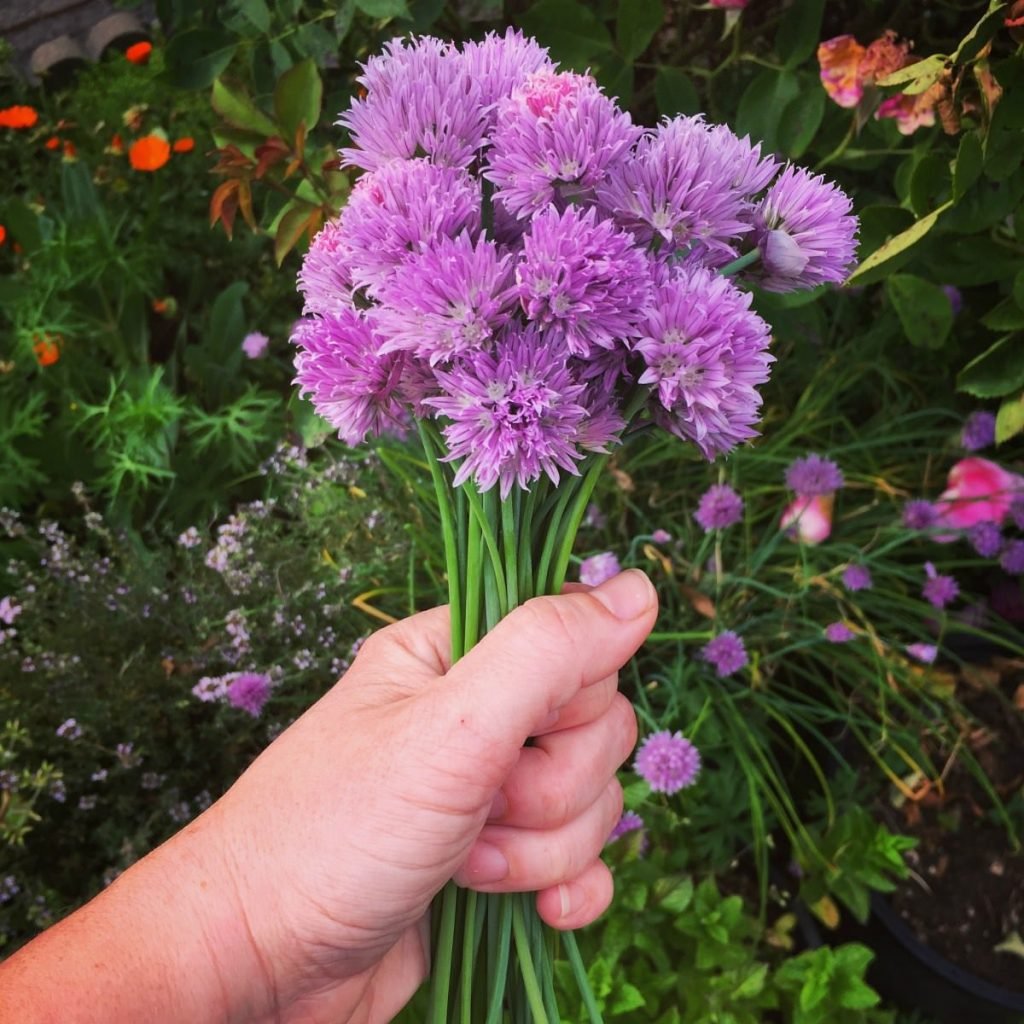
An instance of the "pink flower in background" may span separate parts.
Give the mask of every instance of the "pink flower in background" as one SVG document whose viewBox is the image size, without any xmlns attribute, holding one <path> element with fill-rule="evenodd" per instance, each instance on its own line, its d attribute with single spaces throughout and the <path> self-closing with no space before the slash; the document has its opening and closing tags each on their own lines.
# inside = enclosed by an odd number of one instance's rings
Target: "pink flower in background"
<svg viewBox="0 0 1024 1024">
<path fill-rule="evenodd" d="M 919 127 L 929 127 L 935 124 L 935 106 L 942 93 L 941 86 L 936 85 L 918 94 L 898 94 L 884 100 L 875 112 L 875 119 L 895 118 L 899 133 L 903 135 L 912 135 Z"/>
<path fill-rule="evenodd" d="M 258 359 L 263 357 L 266 353 L 270 340 L 268 336 L 257 331 L 247 334 L 240 345 L 248 359 Z"/>
<path fill-rule="evenodd" d="M 692 785 L 700 772 L 701 756 L 694 744 L 679 732 L 672 733 L 666 729 L 649 735 L 642 743 L 635 757 L 634 769 L 650 786 L 653 791 L 672 794 Z"/>
<path fill-rule="evenodd" d="M 746 7 L 749 0 L 710 0 L 711 6 L 718 9 L 731 10 L 741 10 Z"/>
<path fill-rule="evenodd" d="M 811 545 L 818 544 L 827 539 L 831 532 L 834 497 L 830 494 L 798 497 L 784 510 L 779 526 L 792 538 Z"/>
<path fill-rule="evenodd" d="M 226 698 L 231 705 L 250 714 L 254 717 L 259 716 L 270 694 L 271 688 L 271 681 L 268 675 L 252 672 L 244 672 L 239 674 L 227 685 Z"/>
<path fill-rule="evenodd" d="M 11 626 L 22 611 L 22 606 L 18 605 L 10 596 L 4 596 L 0 601 L 0 621 Z"/>
<path fill-rule="evenodd" d="M 906 646 L 907 653 L 917 660 L 927 664 L 931 664 L 935 661 L 937 654 L 937 646 L 925 643 L 911 643 Z"/>
<path fill-rule="evenodd" d="M 621 572 L 621 568 L 617 557 L 611 552 L 603 552 L 583 560 L 580 567 L 580 582 L 592 586 L 597 586 Z"/>
<path fill-rule="evenodd" d="M 976 456 L 969 456 L 956 463 L 950 471 L 946 489 L 935 502 L 938 512 L 937 527 L 965 530 L 981 522 L 1004 523 L 1015 497 L 1024 491 L 1024 478 L 1009 472 L 993 462 Z M 956 535 L 944 534 L 935 538 L 943 543 L 956 539 Z"/>
<path fill-rule="evenodd" d="M 863 96 L 864 80 L 860 70 L 861 62 L 866 52 L 865 48 L 859 44 L 853 35 L 846 34 L 824 41 L 819 46 L 817 52 L 822 83 L 829 97 L 841 107 L 850 108 L 857 106 Z"/>
</svg>

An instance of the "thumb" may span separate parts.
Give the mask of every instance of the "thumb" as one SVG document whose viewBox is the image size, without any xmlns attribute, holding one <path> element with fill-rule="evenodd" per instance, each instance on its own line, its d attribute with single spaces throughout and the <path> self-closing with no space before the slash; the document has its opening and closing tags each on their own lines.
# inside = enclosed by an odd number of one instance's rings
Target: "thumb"
<svg viewBox="0 0 1024 1024">
<path fill-rule="evenodd" d="M 458 734 L 449 750 L 463 752 L 500 772 L 504 766 L 512 768 L 525 741 L 551 713 L 568 703 L 580 689 L 613 675 L 635 653 L 653 627 L 657 613 L 657 594 L 644 572 L 629 569 L 590 591 L 534 598 L 510 614 L 450 669 L 436 694 L 444 703 L 443 717 Z"/>
</svg>

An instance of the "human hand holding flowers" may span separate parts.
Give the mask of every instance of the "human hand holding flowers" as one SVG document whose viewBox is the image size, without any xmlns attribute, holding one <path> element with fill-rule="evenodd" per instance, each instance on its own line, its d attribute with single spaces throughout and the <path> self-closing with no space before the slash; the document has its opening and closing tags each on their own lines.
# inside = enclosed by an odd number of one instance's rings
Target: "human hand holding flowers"
<svg viewBox="0 0 1024 1024">
<path fill-rule="evenodd" d="M 631 570 L 592 590 L 531 600 L 502 622 L 458 663 L 450 668 L 448 610 L 435 609 L 383 630 L 368 641 L 347 676 L 263 753 L 223 799 L 169 842 L 130 870 L 91 904 L 36 940 L 0 968 L 0 1018 L 24 1021 L 330 1021 L 386 1022 L 405 1004 L 427 972 L 426 911 L 448 878 L 486 892 L 537 891 L 538 914 L 555 928 L 576 928 L 596 918 L 611 901 L 612 882 L 598 855 L 621 812 L 621 793 L 613 775 L 635 743 L 636 726 L 631 707 L 617 692 L 617 670 L 640 645 L 654 624 L 657 597 L 645 577 Z"/>
</svg>

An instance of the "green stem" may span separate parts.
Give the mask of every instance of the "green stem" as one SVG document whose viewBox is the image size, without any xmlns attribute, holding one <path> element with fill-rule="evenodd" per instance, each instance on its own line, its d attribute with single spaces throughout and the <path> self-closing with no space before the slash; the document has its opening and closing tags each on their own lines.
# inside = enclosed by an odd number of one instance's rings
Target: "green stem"
<svg viewBox="0 0 1024 1024">
<path fill-rule="evenodd" d="M 601 1012 L 597 1005 L 590 987 L 589 980 L 576 941 L 574 933 L 566 930 L 562 935 L 562 942 L 590 1019 L 591 1024 L 603 1024 Z"/>
<path fill-rule="evenodd" d="M 608 456 L 596 456 L 575 495 L 568 522 L 562 534 L 562 540 L 551 578 L 551 593 L 560 593 L 563 587 L 573 546 L 588 503 L 601 473 L 607 462 Z"/>
<path fill-rule="evenodd" d="M 500 1024 L 508 974 L 508 968 L 511 948 L 513 896 L 509 895 L 488 895 L 488 915 L 491 920 L 497 917 L 497 947 L 489 942 L 489 951 L 495 951 L 493 960 L 489 965 L 490 989 L 490 999 L 485 1024 Z"/>
<path fill-rule="evenodd" d="M 467 651 L 478 642 L 480 635 L 480 619 L 483 575 L 482 570 L 482 533 L 475 517 L 467 517 L 467 541 L 465 623 L 463 633 L 464 646 Z"/>
<path fill-rule="evenodd" d="M 478 927 L 478 901 L 480 897 L 475 890 L 468 890 L 466 901 L 466 910 L 464 918 L 463 949 L 460 984 L 460 1024 L 473 1024 L 472 1015 L 472 982 L 476 949 L 480 934 Z"/>
<path fill-rule="evenodd" d="M 533 1024 L 550 1024 L 544 1008 L 543 1000 L 533 962 L 523 909 L 523 899 L 530 900 L 530 893 L 508 897 L 512 904 L 513 932 L 521 975 L 527 998 L 534 1020 Z"/>
<path fill-rule="evenodd" d="M 508 609 L 504 605 L 506 597 L 506 587 L 503 564 L 497 540 L 497 520 L 496 495 L 492 488 L 482 496 L 477 492 L 473 483 L 469 482 L 463 486 L 471 510 L 481 530 L 489 556 L 499 597 L 499 605 L 502 609 L 501 615 L 507 614 Z"/>
<path fill-rule="evenodd" d="M 504 554 L 507 603 L 509 612 L 519 605 L 518 583 L 517 534 L 516 524 L 517 516 L 513 505 L 518 498 L 518 493 L 513 500 L 505 499 L 501 501 L 500 506 L 502 533 L 502 545 Z"/>
<path fill-rule="evenodd" d="M 761 254 L 759 248 L 755 248 L 719 269 L 719 275 L 727 277 L 739 272 L 755 262 L 760 258 Z"/>
<path fill-rule="evenodd" d="M 460 890 L 452 881 L 445 886 L 442 897 L 442 916 L 435 949 L 436 960 L 432 972 L 433 988 L 430 1001 L 430 1024 L 448 1024 L 448 1009 L 457 904 Z"/>
<path fill-rule="evenodd" d="M 548 529 L 537 570 L 536 583 L 536 593 L 541 594 L 547 594 L 558 593 L 548 585 L 549 570 L 558 538 L 560 523 L 566 507 L 572 499 L 573 491 L 572 487 L 564 485 L 553 510 L 547 519 Z M 542 524 L 546 521 L 542 518 Z"/>
</svg>

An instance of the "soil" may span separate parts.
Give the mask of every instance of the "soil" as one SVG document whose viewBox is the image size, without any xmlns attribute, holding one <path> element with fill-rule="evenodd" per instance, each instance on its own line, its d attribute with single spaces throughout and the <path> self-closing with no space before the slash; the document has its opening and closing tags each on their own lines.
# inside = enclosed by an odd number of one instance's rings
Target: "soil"
<svg viewBox="0 0 1024 1024">
<path fill-rule="evenodd" d="M 927 785 L 899 808 L 883 807 L 882 815 L 892 830 L 917 837 L 919 845 L 906 857 L 912 873 L 889 898 L 892 905 L 922 942 L 955 964 L 988 981 L 1014 992 L 1024 993 L 1024 851 L 1014 849 L 1006 827 L 996 819 L 991 798 L 962 759 L 950 757 L 941 790 Z M 972 672 L 970 687 L 958 688 L 958 695 L 974 721 L 962 723 L 962 737 L 1006 804 L 1010 805 L 1018 832 L 1024 832 L 1024 721 L 1024 667 L 1018 662 Z M 936 748 L 932 752 L 939 764 L 947 763 Z M 1010 944 L 1016 951 L 995 948 Z"/>
</svg>

